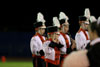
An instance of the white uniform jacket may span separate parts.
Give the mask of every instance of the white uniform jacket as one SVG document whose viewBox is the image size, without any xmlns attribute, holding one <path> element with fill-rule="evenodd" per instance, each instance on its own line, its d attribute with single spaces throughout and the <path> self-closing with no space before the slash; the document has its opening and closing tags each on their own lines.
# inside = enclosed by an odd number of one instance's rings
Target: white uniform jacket
<svg viewBox="0 0 100 67">
<path fill-rule="evenodd" d="M 30 44 L 31 51 L 33 55 L 34 54 L 38 56 L 40 56 L 40 54 L 38 53 L 36 53 L 43 49 L 43 44 L 39 36 L 37 34 L 35 37 L 34 35 L 31 39 Z M 44 40 L 45 40 L 45 37 L 42 36 Z"/>
<path fill-rule="evenodd" d="M 86 35 L 85 35 L 83 31 L 80 31 L 76 33 L 75 39 L 76 45 L 76 49 L 79 50 L 85 49 L 85 47 L 86 47 L 88 42 L 90 42 L 89 37 L 89 35 L 87 31 L 85 31 Z M 87 34 L 88 40 L 86 37 Z"/>
<path fill-rule="evenodd" d="M 60 49 L 61 53 L 62 54 L 66 54 L 67 49 L 67 45 L 65 39 L 62 35 L 61 33 L 58 39 L 62 45 L 63 45 L 65 46 Z M 69 42 L 69 47 L 71 44 L 70 37 L 66 34 L 66 36 Z"/>
</svg>

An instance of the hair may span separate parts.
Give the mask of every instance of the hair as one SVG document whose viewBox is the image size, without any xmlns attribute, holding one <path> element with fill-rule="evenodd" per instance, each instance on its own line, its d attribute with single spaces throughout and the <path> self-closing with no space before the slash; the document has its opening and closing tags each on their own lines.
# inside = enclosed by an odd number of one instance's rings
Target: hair
<svg viewBox="0 0 100 67">
<path fill-rule="evenodd" d="M 90 27 L 92 32 L 96 31 L 98 36 L 100 37 L 100 24 L 97 25 L 97 20 L 96 22 L 90 23 Z"/>
</svg>

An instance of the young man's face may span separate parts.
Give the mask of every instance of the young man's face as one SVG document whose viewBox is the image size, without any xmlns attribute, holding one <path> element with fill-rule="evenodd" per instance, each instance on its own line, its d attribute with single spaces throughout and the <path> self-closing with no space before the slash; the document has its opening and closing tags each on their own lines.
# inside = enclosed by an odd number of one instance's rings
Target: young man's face
<svg viewBox="0 0 100 67">
<path fill-rule="evenodd" d="M 64 23 L 63 26 L 64 29 L 62 29 L 64 33 L 68 33 L 69 29 L 69 24 L 68 23 Z"/>
<path fill-rule="evenodd" d="M 89 24 L 85 24 L 85 30 L 89 30 L 88 29 Z"/>
<path fill-rule="evenodd" d="M 60 34 L 59 32 L 55 32 L 53 35 L 54 39 L 58 39 L 58 38 Z"/>
<path fill-rule="evenodd" d="M 69 25 L 65 25 L 64 28 L 66 34 L 69 30 Z"/>
<path fill-rule="evenodd" d="M 83 21 L 83 24 L 82 22 L 81 26 L 84 30 L 88 30 L 88 28 L 89 24 L 85 23 L 86 22 L 88 21 Z"/>
<path fill-rule="evenodd" d="M 41 28 L 39 29 L 41 34 L 42 36 L 45 32 L 45 28 Z"/>
</svg>

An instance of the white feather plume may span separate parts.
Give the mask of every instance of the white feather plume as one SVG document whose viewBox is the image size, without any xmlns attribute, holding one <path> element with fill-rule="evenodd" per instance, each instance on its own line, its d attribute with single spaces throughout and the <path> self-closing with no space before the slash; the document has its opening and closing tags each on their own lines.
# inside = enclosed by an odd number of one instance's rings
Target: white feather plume
<svg viewBox="0 0 100 67">
<path fill-rule="evenodd" d="M 57 17 L 53 17 L 53 26 L 55 26 L 60 27 L 60 23 Z"/>
<path fill-rule="evenodd" d="M 90 16 L 90 21 L 91 23 L 96 21 L 98 20 L 94 17 L 96 16 Z"/>
<path fill-rule="evenodd" d="M 91 15 L 90 12 L 89 8 L 86 8 L 84 12 L 84 16 L 85 16 L 89 19 Z"/>
<path fill-rule="evenodd" d="M 100 18 L 99 16 L 97 23 L 98 24 L 100 24 Z"/>
<path fill-rule="evenodd" d="M 69 20 L 68 16 L 65 16 L 67 15 L 63 12 L 60 12 L 59 16 L 59 20 L 64 19 L 67 21 Z"/>
<path fill-rule="evenodd" d="M 37 22 L 41 22 L 45 23 L 46 21 L 45 22 L 44 17 L 42 13 L 40 11 L 37 15 Z"/>
</svg>

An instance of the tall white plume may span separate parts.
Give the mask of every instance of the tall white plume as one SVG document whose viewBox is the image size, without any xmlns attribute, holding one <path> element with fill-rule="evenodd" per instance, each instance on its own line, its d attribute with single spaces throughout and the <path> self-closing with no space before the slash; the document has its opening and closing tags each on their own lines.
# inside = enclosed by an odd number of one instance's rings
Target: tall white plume
<svg viewBox="0 0 100 67">
<path fill-rule="evenodd" d="M 64 19 L 67 21 L 69 20 L 68 16 L 65 16 L 67 15 L 63 12 L 60 12 L 59 16 L 59 20 Z"/>
<path fill-rule="evenodd" d="M 94 17 L 96 16 L 90 16 L 90 21 L 91 23 L 96 21 L 98 20 Z"/>
<path fill-rule="evenodd" d="M 53 26 L 55 26 L 60 27 L 60 23 L 57 17 L 53 17 Z"/>
<path fill-rule="evenodd" d="M 45 23 L 46 21 L 45 22 L 44 17 L 42 13 L 40 11 L 37 15 L 37 22 L 41 22 Z"/>
<path fill-rule="evenodd" d="M 89 19 L 91 15 L 89 8 L 86 8 L 84 12 L 84 16 L 85 16 Z"/>
<path fill-rule="evenodd" d="M 100 24 L 100 15 L 97 22 L 97 24 Z"/>
</svg>

